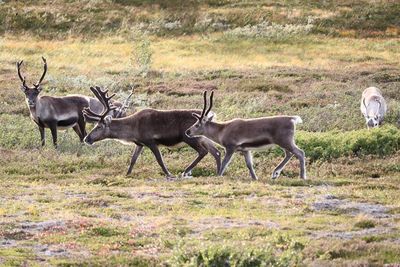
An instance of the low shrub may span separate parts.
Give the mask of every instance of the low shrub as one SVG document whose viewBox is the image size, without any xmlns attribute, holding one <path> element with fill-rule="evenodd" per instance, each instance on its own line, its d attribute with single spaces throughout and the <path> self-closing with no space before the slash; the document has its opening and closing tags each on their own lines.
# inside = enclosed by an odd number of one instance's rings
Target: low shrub
<svg viewBox="0 0 400 267">
<path fill-rule="evenodd" d="M 369 130 L 365 129 L 342 132 L 336 131 L 320 132 L 316 133 L 299 131 L 296 137 L 296 144 L 305 151 L 307 158 L 313 161 L 316 160 L 326 160 L 346 156 L 353 156 L 376 155 L 382 156 L 392 154 L 400 149 L 400 131 L 395 126 L 387 125 L 383 127 Z"/>
<path fill-rule="evenodd" d="M 267 22 L 263 22 L 259 24 L 253 25 L 247 25 L 243 27 L 238 27 L 234 29 L 223 32 L 226 37 L 251 38 L 259 38 L 276 41 L 280 41 L 290 39 L 295 37 L 302 36 L 306 35 L 310 33 L 314 26 L 311 19 L 310 19 L 306 25 L 302 25 L 288 24 L 282 25 L 274 23 Z"/>
<path fill-rule="evenodd" d="M 356 222 L 354 226 L 357 228 L 364 229 L 374 228 L 376 225 L 376 223 L 374 221 L 370 220 L 363 220 Z"/>
<path fill-rule="evenodd" d="M 109 237 L 114 236 L 119 234 L 119 232 L 114 229 L 103 227 L 96 227 L 92 229 L 92 234 L 96 236 L 98 236 Z"/>
<path fill-rule="evenodd" d="M 172 266 L 202 266 L 206 267 L 221 266 L 234 266 L 238 267 L 255 266 L 296 266 L 302 261 L 302 254 L 301 252 L 304 247 L 302 244 L 289 240 L 284 246 L 277 244 L 268 244 L 263 248 L 249 249 L 251 248 L 243 249 L 235 248 L 231 246 L 224 245 L 207 247 L 199 250 L 186 252 L 178 249 L 169 263 Z"/>
</svg>

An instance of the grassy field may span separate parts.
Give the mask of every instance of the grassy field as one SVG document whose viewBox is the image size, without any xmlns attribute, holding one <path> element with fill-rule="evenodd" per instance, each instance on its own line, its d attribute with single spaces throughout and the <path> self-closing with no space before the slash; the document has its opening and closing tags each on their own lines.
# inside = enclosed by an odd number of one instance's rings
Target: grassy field
<svg viewBox="0 0 400 267">
<path fill-rule="evenodd" d="M 398 37 L 399 21 L 394 12 L 400 9 L 396 1 L 337 1 L 333 2 L 285 1 L 279 6 L 270 1 L 197 1 L 186 13 L 173 8 L 175 1 L 65 1 L 59 0 L 49 9 L 44 9 L 44 1 L 29 1 L 24 5 L 16 1 L 0 1 L 1 38 L 0 43 L 0 229 L 0 265 L 9 266 L 288 266 L 377 266 L 400 263 L 400 134 L 398 123 L 400 108 L 400 47 Z M 150 151 L 146 148 L 130 176 L 125 175 L 133 148 L 114 141 L 103 141 L 91 147 L 80 144 L 73 130 L 59 133 L 59 149 L 53 149 L 48 131 L 46 147 L 41 148 L 38 131 L 30 119 L 15 68 L 15 61 L 25 59 L 24 71 L 29 82 L 36 81 L 42 70 L 41 55 L 46 57 L 50 67 L 42 95 L 90 94 L 89 86 L 100 85 L 117 93 L 116 98 L 124 99 L 135 86 L 135 95 L 129 113 L 148 107 L 163 109 L 182 108 L 201 108 L 203 90 L 214 90 L 217 120 L 285 114 L 302 116 L 304 123 L 299 125 L 295 140 L 306 153 L 309 180 L 299 180 L 298 162 L 293 158 L 277 181 L 270 180 L 271 172 L 284 155 L 277 149 L 254 153 L 255 169 L 260 181 L 252 181 L 241 156 L 236 154 L 224 177 L 215 176 L 214 159 L 208 155 L 194 170 L 192 179 L 166 180 Z M 389 108 L 385 123 L 380 129 L 366 130 L 359 108 L 360 93 L 370 85 L 383 89 Z M 195 151 L 185 146 L 161 149 L 166 163 L 172 173 L 179 175 L 195 156 Z M 269 31 L 286 34 L 257 37 L 263 20 L 270 20 Z M 313 16 L 312 31 L 302 30 L 308 16 Z M 199 27 L 206 18 L 211 18 L 210 27 Z M 290 24 L 296 31 L 283 28 L 278 25 Z M 138 29 L 141 23 L 148 23 L 146 31 Z M 174 26 L 173 21 L 180 21 L 182 26 Z"/>
</svg>

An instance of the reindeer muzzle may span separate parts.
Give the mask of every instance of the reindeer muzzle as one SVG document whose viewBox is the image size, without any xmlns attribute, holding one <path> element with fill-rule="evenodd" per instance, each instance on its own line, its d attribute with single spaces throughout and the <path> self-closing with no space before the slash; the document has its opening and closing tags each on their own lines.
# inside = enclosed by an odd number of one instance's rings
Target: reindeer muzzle
<svg viewBox="0 0 400 267">
<path fill-rule="evenodd" d="M 189 129 L 185 131 L 185 135 L 190 138 L 192 137 L 191 134 L 191 133 L 190 129 Z"/>
<path fill-rule="evenodd" d="M 35 101 L 28 100 L 27 102 L 30 108 L 31 107 L 35 107 L 36 104 Z"/>
<path fill-rule="evenodd" d="M 84 138 L 84 142 L 89 145 L 92 145 L 93 144 L 93 140 L 88 136 L 87 136 Z"/>
<path fill-rule="evenodd" d="M 378 126 L 378 122 L 372 119 L 369 119 L 367 123 L 368 127 L 372 127 L 370 128 L 377 127 Z"/>
</svg>

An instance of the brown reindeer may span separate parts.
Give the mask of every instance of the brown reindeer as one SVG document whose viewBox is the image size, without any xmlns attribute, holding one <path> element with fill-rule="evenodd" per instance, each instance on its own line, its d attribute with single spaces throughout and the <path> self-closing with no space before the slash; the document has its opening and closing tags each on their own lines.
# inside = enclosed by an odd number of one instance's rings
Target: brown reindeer
<svg viewBox="0 0 400 267">
<path fill-rule="evenodd" d="M 211 141 L 202 137 L 190 138 L 185 135 L 186 129 L 195 122 L 191 113 L 200 114 L 200 110 L 172 110 L 168 111 L 151 109 L 144 109 L 124 118 L 112 118 L 108 113 L 115 108 L 110 104 L 110 100 L 114 95 L 108 96 L 107 91 L 103 91 L 98 88 L 91 88 L 91 90 L 104 106 L 104 111 L 100 114 L 95 112 L 89 108 L 85 108 L 83 112 L 85 117 L 92 120 L 97 120 L 98 122 L 90 133 L 86 136 L 84 140 L 88 145 L 106 139 L 113 139 L 118 140 L 124 143 L 135 143 L 136 147 L 133 153 L 127 173 L 129 175 L 142 151 L 144 146 L 150 148 L 160 166 L 167 177 L 173 177 L 165 165 L 161 154 L 158 145 L 173 146 L 183 142 L 190 146 L 198 152 L 198 156 L 184 171 L 182 176 L 191 176 L 191 171 L 198 163 L 203 158 L 210 152 L 216 161 L 217 169 L 217 173 L 220 168 L 220 154 Z"/>
<path fill-rule="evenodd" d="M 225 148 L 226 153 L 219 171 L 219 176 L 223 174 L 232 158 L 234 152 L 241 152 L 244 156 L 248 168 L 253 179 L 258 179 L 254 171 L 251 151 L 257 149 L 261 149 L 267 146 L 275 144 L 281 147 L 285 152 L 285 157 L 281 163 L 276 167 L 272 175 L 273 179 L 277 178 L 286 164 L 294 154 L 300 160 L 300 178 L 306 179 L 305 159 L 304 152 L 295 145 L 294 139 L 295 125 L 302 122 L 300 116 L 282 116 L 266 117 L 251 119 L 234 119 L 230 121 L 219 123 L 212 121 L 214 114 L 210 113 L 213 103 L 213 91 L 210 97 L 210 105 L 207 111 L 207 92 L 204 92 L 204 104 L 203 111 L 200 116 L 196 113 L 191 114 L 198 120 L 186 132 L 187 135 L 193 137 L 204 136 L 219 144 Z"/>
<path fill-rule="evenodd" d="M 47 72 L 47 64 L 46 60 L 43 56 L 42 58 L 44 65 L 44 71 L 37 83 L 34 83 L 32 87 L 28 86 L 26 83 L 25 77 L 21 74 L 21 66 L 23 61 L 17 62 L 17 72 L 22 84 L 21 89 L 25 95 L 26 102 L 30 112 L 31 119 L 38 125 L 41 138 L 41 143 L 43 147 L 45 144 L 45 128 L 49 128 L 51 131 L 54 146 L 57 147 L 57 129 L 73 128 L 82 142 L 86 134 L 85 125 L 86 123 L 82 111 L 84 108 L 89 107 L 98 112 L 102 112 L 103 106 L 97 99 L 81 95 L 70 95 L 61 97 L 45 96 L 39 96 L 42 89 L 41 84 Z M 118 107 L 112 115 L 122 117 L 126 115 L 125 108 L 121 103 L 116 101 L 112 104 Z"/>
</svg>

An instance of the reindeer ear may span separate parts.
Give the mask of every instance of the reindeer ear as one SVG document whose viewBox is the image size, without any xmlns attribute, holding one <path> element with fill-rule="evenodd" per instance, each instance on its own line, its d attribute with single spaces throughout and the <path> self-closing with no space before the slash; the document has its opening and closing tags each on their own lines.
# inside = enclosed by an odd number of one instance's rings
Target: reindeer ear
<svg viewBox="0 0 400 267">
<path fill-rule="evenodd" d="M 198 120 L 202 119 L 201 118 L 197 113 L 192 113 L 192 116 L 196 118 Z"/>
<path fill-rule="evenodd" d="M 85 112 L 85 110 L 83 110 L 83 114 L 85 121 L 91 121 L 98 122 L 100 119 L 101 118 L 92 116 Z"/>
<path fill-rule="evenodd" d="M 108 126 L 109 126 L 110 122 L 111 124 L 112 119 L 112 115 L 107 115 L 104 119 L 105 125 Z"/>
<path fill-rule="evenodd" d="M 209 121 L 211 121 L 216 117 L 214 112 L 210 111 L 208 115 L 207 116 L 206 120 Z"/>
<path fill-rule="evenodd" d="M 34 85 L 36 90 L 40 93 L 42 90 L 42 86 L 40 85 Z"/>
</svg>

